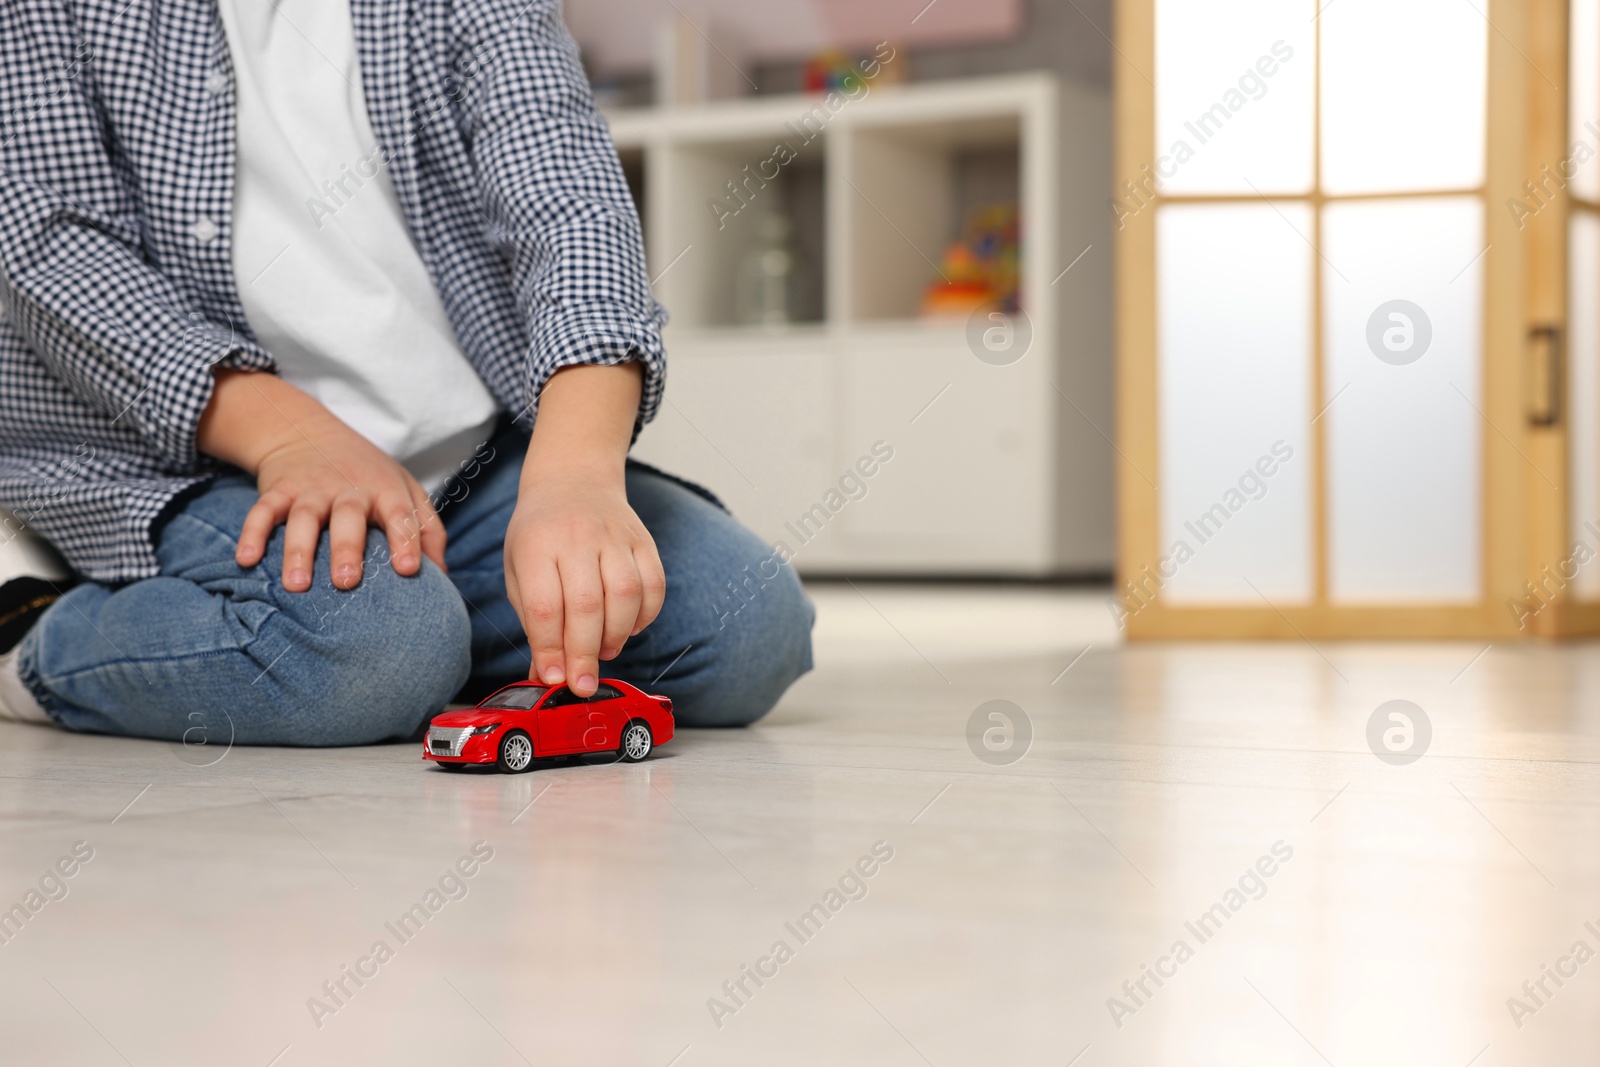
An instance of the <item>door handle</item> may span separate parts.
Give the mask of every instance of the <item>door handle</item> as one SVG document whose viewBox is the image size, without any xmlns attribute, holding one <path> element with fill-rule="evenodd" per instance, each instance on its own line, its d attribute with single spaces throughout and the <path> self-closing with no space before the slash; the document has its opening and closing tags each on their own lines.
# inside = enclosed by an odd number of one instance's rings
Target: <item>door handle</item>
<svg viewBox="0 0 1600 1067">
<path fill-rule="evenodd" d="M 1565 361 L 1563 332 L 1560 326 L 1552 324 L 1540 324 L 1530 328 L 1528 337 L 1527 396 L 1527 416 L 1529 425 L 1536 427 L 1555 427 L 1561 422 L 1562 393 Z"/>
</svg>

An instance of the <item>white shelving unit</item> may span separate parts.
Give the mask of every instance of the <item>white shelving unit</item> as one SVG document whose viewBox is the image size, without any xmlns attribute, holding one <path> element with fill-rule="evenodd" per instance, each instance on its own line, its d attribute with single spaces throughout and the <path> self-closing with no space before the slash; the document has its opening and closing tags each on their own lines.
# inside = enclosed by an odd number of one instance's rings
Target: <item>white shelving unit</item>
<svg viewBox="0 0 1600 1067">
<path fill-rule="evenodd" d="M 802 573 L 1024 575 L 1110 569 L 1113 550 L 1110 446 L 1109 137 L 1108 94 L 1027 75 L 876 89 L 830 114 L 819 96 L 794 96 L 612 113 L 608 120 L 641 208 L 656 293 L 671 313 L 667 402 L 636 448 L 639 457 L 708 485 L 766 540 L 786 543 Z M 969 348 L 966 322 L 919 318 L 920 297 L 971 205 L 1002 199 L 1018 200 L 1022 219 L 1022 303 L 1034 334 L 1027 356 L 1004 367 L 983 362 Z M 775 330 L 736 325 L 735 278 L 765 211 L 786 214 L 802 261 L 802 321 Z M 839 481 L 881 441 L 894 451 L 859 488 Z M 1058 281 L 1071 259 L 1090 244 L 1099 261 Z M 738 206 L 726 183 L 742 183 L 749 204 L 730 218 L 710 205 Z M 795 152 L 772 179 L 774 152 L 781 143 Z M 796 132 L 821 130 L 808 144 Z"/>
</svg>

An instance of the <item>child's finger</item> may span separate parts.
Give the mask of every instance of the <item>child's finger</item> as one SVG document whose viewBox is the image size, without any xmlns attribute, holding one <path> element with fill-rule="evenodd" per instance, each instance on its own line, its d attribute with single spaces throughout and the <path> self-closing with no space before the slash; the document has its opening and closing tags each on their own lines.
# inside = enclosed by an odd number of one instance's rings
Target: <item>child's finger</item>
<svg viewBox="0 0 1600 1067">
<path fill-rule="evenodd" d="M 267 543 L 272 533 L 287 515 L 292 499 L 288 494 L 272 490 L 261 494 L 257 501 L 248 511 L 242 526 L 236 550 L 236 561 L 240 566 L 252 567 L 261 561 L 265 553 Z"/>
<path fill-rule="evenodd" d="M 415 520 L 420 526 L 419 542 L 422 553 L 430 559 L 443 571 L 448 571 L 445 561 L 445 552 L 447 537 L 443 524 L 425 490 L 418 484 L 413 483 L 410 487 Z"/>
<path fill-rule="evenodd" d="M 600 564 L 604 601 L 602 633 L 599 646 L 599 657 L 604 660 L 612 659 L 620 652 L 627 639 L 633 634 L 636 621 L 639 615 L 643 592 L 642 584 L 633 555 L 625 547 L 620 551 L 609 548 L 602 553 Z"/>
<path fill-rule="evenodd" d="M 633 555 L 641 583 L 642 594 L 640 608 L 630 636 L 640 632 L 654 621 L 659 614 L 666 595 L 666 582 L 663 566 L 653 541 L 648 540 L 633 547 Z"/>
<path fill-rule="evenodd" d="M 592 696 L 598 686 L 598 654 L 603 631 L 605 602 L 598 561 L 593 555 L 586 554 L 564 560 L 559 565 L 564 608 L 563 645 L 567 683 L 578 696 Z"/>
<path fill-rule="evenodd" d="M 319 496 L 302 495 L 291 505 L 285 527 L 285 542 L 282 582 L 285 588 L 292 592 L 304 592 L 311 586 L 317 544 L 329 510 L 328 500 Z"/>
<path fill-rule="evenodd" d="M 564 605 L 560 575 L 553 561 L 544 561 L 535 565 L 536 569 L 526 575 L 518 574 L 519 595 L 516 604 L 532 656 L 534 675 L 539 681 L 553 685 L 560 684 L 567 679 L 563 650 Z"/>
<path fill-rule="evenodd" d="M 335 587 L 341 589 L 354 588 L 361 579 L 367 524 L 367 502 L 361 493 L 351 488 L 339 493 L 334 503 L 328 524 L 330 551 L 330 570 Z"/>
<path fill-rule="evenodd" d="M 505 593 L 517 619 L 524 627 L 524 633 L 528 633 L 522 597 L 522 588 L 511 553 L 507 550 L 503 555 L 503 569 Z M 541 679 L 530 650 L 530 658 L 528 674 L 528 680 L 537 682 Z"/>
<path fill-rule="evenodd" d="M 417 546 L 418 538 L 417 519 L 413 513 L 409 495 L 397 490 L 390 490 L 380 495 L 375 505 L 376 516 L 382 523 L 386 534 L 392 565 L 397 574 L 408 575 L 415 573 L 420 565 L 420 550 Z"/>
</svg>

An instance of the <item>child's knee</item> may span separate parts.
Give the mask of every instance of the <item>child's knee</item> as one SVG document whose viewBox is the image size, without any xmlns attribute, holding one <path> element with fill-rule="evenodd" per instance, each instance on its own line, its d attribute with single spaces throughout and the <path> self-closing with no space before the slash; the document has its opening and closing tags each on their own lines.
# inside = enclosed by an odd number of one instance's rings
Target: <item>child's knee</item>
<svg viewBox="0 0 1600 1067">
<path fill-rule="evenodd" d="M 774 594 L 768 607 L 755 621 L 757 638 L 772 654 L 774 673 L 783 678 L 784 688 L 812 667 L 812 630 L 815 619 L 815 609 L 791 567 L 785 565 L 771 588 Z"/>
<path fill-rule="evenodd" d="M 252 648 L 254 659 L 275 661 L 264 667 L 282 704 L 277 715 L 268 716 L 262 726 L 270 734 L 274 720 L 285 736 L 261 743 L 320 745 L 357 745 L 403 737 L 414 731 L 427 716 L 441 709 L 466 680 L 470 667 L 470 627 L 466 607 L 446 576 L 427 561 L 418 575 L 402 577 L 387 567 L 369 570 L 357 588 L 324 598 L 322 610 L 296 614 L 291 625 L 265 629 L 259 650 Z"/>
<path fill-rule="evenodd" d="M 674 696 L 678 721 L 685 726 L 742 726 L 754 722 L 770 711 L 790 685 L 812 667 L 811 629 L 816 613 L 791 568 L 785 565 L 755 588 L 752 596 L 735 607 L 720 610 L 705 638 L 706 649 L 699 662 L 705 666 L 690 680 L 691 690 L 682 701 Z"/>
</svg>

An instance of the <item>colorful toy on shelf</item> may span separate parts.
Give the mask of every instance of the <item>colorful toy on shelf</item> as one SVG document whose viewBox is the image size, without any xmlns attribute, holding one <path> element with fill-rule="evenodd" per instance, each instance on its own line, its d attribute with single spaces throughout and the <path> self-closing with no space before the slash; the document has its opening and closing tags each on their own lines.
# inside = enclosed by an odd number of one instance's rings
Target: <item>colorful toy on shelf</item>
<svg viewBox="0 0 1600 1067">
<path fill-rule="evenodd" d="M 836 92 L 848 98 L 855 98 L 865 91 L 869 82 L 874 88 L 904 83 L 907 79 L 908 68 L 905 59 L 897 49 L 884 42 L 868 57 L 859 61 L 844 51 L 832 49 L 818 53 L 808 60 L 803 71 L 803 90 L 808 93 L 823 93 Z"/>
<path fill-rule="evenodd" d="M 922 312 L 926 317 L 965 317 L 982 307 L 997 303 L 1002 310 L 1014 311 L 1019 305 L 1020 255 L 1019 239 L 1020 227 L 1017 205 L 1013 203 L 996 203 L 976 208 L 968 216 L 959 239 L 947 247 L 939 268 L 941 276 L 930 283 L 923 295 Z"/>
<path fill-rule="evenodd" d="M 442 712 L 433 718 L 424 741 L 423 758 L 451 771 L 471 765 L 495 765 L 501 772 L 518 773 L 529 770 L 535 758 L 613 752 L 621 762 L 639 762 L 648 756 L 654 747 L 673 738 L 675 722 L 670 699 L 647 694 L 619 679 L 601 679 L 595 695 L 581 698 L 564 685 L 548 686 L 529 681 L 513 683 L 490 695 L 473 708 Z"/>
<path fill-rule="evenodd" d="M 823 93 L 843 88 L 847 78 L 858 76 L 853 61 L 849 55 L 839 50 L 828 50 L 814 56 L 806 62 L 803 74 L 803 89 L 809 93 Z"/>
</svg>

